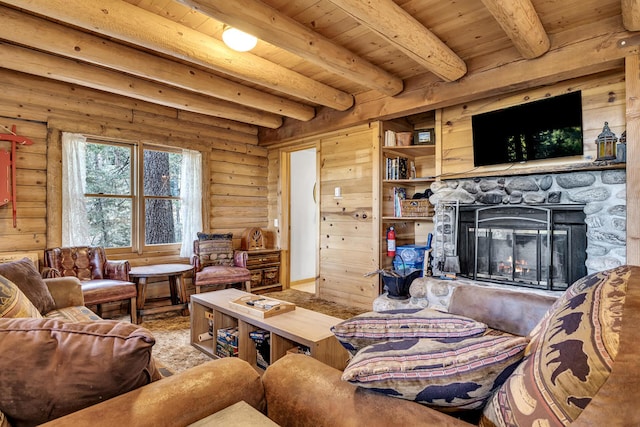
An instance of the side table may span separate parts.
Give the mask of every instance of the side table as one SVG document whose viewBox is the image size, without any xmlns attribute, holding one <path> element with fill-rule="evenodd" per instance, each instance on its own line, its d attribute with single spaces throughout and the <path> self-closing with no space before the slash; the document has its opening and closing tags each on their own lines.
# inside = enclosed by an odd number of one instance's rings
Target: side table
<svg viewBox="0 0 640 427">
<path fill-rule="evenodd" d="M 180 310 L 184 316 L 189 315 L 186 287 L 184 283 L 183 274 L 192 270 L 194 266 L 187 264 L 159 264 L 155 265 L 149 265 L 130 268 L 129 277 L 136 283 L 137 291 L 137 324 L 141 323 L 143 315 Z M 147 283 L 147 279 L 154 277 L 164 277 L 168 277 L 171 299 L 171 306 L 166 306 L 149 308 L 145 309 Z"/>
<path fill-rule="evenodd" d="M 199 421 L 189 425 L 189 427 L 227 426 L 244 427 L 278 427 L 278 425 L 259 411 L 243 401 L 240 401 Z"/>
</svg>

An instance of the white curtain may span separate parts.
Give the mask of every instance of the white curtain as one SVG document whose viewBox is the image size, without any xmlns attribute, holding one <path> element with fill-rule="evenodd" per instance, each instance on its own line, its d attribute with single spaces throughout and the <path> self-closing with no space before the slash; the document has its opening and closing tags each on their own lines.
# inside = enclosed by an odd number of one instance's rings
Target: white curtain
<svg viewBox="0 0 640 427">
<path fill-rule="evenodd" d="M 180 192 L 181 198 L 182 242 L 180 256 L 190 258 L 193 254 L 193 242 L 196 238 L 198 230 L 202 232 L 202 157 L 200 152 L 191 150 L 182 149 L 181 186 Z"/>
<path fill-rule="evenodd" d="M 86 146 L 86 139 L 83 135 L 63 132 L 62 137 L 62 246 L 81 246 L 90 244 L 89 229 L 85 198 L 86 166 L 85 156 Z"/>
</svg>

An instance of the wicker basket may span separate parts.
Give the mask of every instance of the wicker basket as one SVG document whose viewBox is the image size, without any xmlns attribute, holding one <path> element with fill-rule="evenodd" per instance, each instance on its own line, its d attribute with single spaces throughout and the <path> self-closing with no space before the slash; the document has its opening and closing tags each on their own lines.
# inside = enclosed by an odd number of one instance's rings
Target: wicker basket
<svg viewBox="0 0 640 427">
<path fill-rule="evenodd" d="M 401 200 L 401 217 L 429 217 L 434 215 L 434 208 L 431 204 L 428 199 L 409 199 L 405 200 Z"/>
</svg>

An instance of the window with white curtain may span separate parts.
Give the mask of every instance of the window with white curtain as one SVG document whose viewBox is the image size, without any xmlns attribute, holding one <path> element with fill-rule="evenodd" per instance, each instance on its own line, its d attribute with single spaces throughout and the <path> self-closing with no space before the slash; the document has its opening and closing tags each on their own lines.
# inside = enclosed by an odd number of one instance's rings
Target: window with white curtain
<svg viewBox="0 0 640 427">
<path fill-rule="evenodd" d="M 196 233 L 202 229 L 202 194 L 201 155 L 198 151 L 176 149 L 149 144 L 106 141 L 80 135 L 63 133 L 63 246 L 87 245 L 102 246 L 106 248 L 127 248 L 140 253 L 156 250 L 179 249 L 181 256 L 190 257 Z"/>
</svg>

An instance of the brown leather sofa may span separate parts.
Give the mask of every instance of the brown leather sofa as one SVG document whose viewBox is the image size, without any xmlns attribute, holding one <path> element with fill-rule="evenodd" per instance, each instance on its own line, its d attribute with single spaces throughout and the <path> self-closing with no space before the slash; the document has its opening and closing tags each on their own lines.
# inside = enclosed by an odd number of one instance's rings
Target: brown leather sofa
<svg viewBox="0 0 640 427">
<path fill-rule="evenodd" d="M 466 426 L 473 425 L 456 417 L 410 401 L 390 397 L 358 387 L 341 380 L 341 372 L 304 355 L 287 355 L 270 366 L 261 378 L 248 363 L 235 359 L 215 360 L 48 423 L 49 426 L 84 425 L 102 426 L 121 425 L 152 426 L 184 426 L 243 399 L 259 410 L 266 411 L 270 419 L 282 426 L 366 426 L 371 427 L 396 425 L 409 426 Z M 621 322 L 616 326 L 619 330 L 619 347 L 610 375 L 572 425 L 579 426 L 640 426 L 640 413 L 637 409 L 637 393 L 640 382 L 640 356 L 637 351 L 637 344 L 640 340 L 640 267 L 629 267 L 624 304 L 614 292 L 598 296 L 597 304 L 614 302 L 613 306 L 621 315 Z M 499 321 L 518 325 L 522 310 L 514 309 L 514 303 L 526 308 L 527 297 L 507 293 L 513 318 Z M 468 301 L 469 312 L 476 312 L 489 303 L 481 298 Z M 501 311 L 500 302 L 487 309 Z M 463 312 L 461 305 L 456 305 L 454 296 L 453 307 Z M 460 295 L 460 303 L 472 294 Z"/>
</svg>

